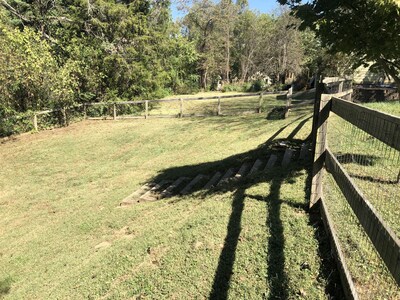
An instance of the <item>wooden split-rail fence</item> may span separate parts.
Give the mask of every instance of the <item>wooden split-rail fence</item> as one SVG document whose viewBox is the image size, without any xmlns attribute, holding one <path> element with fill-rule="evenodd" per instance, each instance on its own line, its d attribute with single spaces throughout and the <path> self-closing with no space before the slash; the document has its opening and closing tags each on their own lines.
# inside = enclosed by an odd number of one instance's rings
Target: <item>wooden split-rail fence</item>
<svg viewBox="0 0 400 300">
<path fill-rule="evenodd" d="M 258 102 L 253 100 L 252 108 L 239 109 L 241 113 L 247 114 L 250 113 L 262 113 L 264 104 L 264 95 L 286 95 L 285 112 L 285 117 L 287 117 L 292 107 L 292 90 L 287 91 L 252 93 L 206 97 L 197 97 L 179 98 L 155 100 L 123 101 L 113 102 L 104 102 L 86 103 L 57 109 L 32 112 L 32 127 L 36 132 L 40 129 L 38 117 L 55 114 L 57 114 L 59 126 L 67 126 L 71 116 L 75 111 L 80 110 L 81 119 L 97 120 L 101 120 L 112 119 L 110 120 L 127 119 L 172 118 L 180 118 L 194 116 L 205 116 L 210 114 L 220 116 L 225 115 L 229 115 L 231 108 L 229 108 L 230 100 L 254 98 L 258 98 Z M 178 104 L 178 110 L 171 113 L 171 109 L 166 113 L 152 114 L 152 106 L 159 104 L 173 103 L 174 102 Z M 190 112 L 185 112 L 187 104 L 202 101 L 208 101 L 207 105 L 215 103 L 215 111 L 197 112 L 201 111 L 201 107 L 193 107 Z M 106 113 L 100 113 L 100 116 L 90 116 L 89 112 L 91 108 L 108 108 Z M 138 107 L 136 113 L 117 113 L 125 107 Z M 224 111 L 223 103 L 227 105 L 227 110 Z"/>
<path fill-rule="evenodd" d="M 222 96 L 178 98 L 155 100 L 126 101 L 120 102 L 111 102 L 88 103 L 84 104 L 86 118 L 92 120 L 98 120 L 111 119 L 115 120 L 120 119 L 135 119 L 140 118 L 144 119 L 155 118 L 179 118 L 195 116 L 218 115 L 216 116 L 229 115 L 230 108 L 228 108 L 228 112 L 224 110 L 223 103 L 228 105 L 230 100 L 239 99 L 245 99 L 258 97 L 258 104 L 245 109 L 241 109 L 241 113 L 247 114 L 250 113 L 262 113 L 264 102 L 264 96 L 273 94 L 284 95 L 289 93 L 286 91 L 281 91 L 279 92 L 269 92 L 251 93 L 230 95 Z M 112 114 L 98 117 L 89 117 L 87 112 L 90 107 L 108 107 L 112 110 Z M 178 103 L 176 111 L 169 110 L 167 113 L 152 113 L 152 109 L 151 107 L 157 104 L 166 104 L 169 103 Z M 119 107 L 128 105 L 135 106 L 141 106 L 141 113 L 134 115 L 118 114 Z M 201 112 L 201 107 L 193 108 L 186 112 L 186 107 L 190 104 L 196 102 L 198 103 L 202 101 L 208 101 L 207 105 L 210 105 L 214 104 L 214 111 Z M 291 96 L 288 95 L 286 105 L 288 111 L 289 109 Z M 221 100 L 228 100 L 228 101 L 224 102 Z"/>
<path fill-rule="evenodd" d="M 388 146 L 394 151 L 400 151 L 400 118 L 359 105 L 351 102 L 352 90 L 348 80 L 343 80 L 338 82 L 325 83 L 318 83 L 313 126 L 313 135 L 314 153 L 312 186 L 310 206 L 313 207 L 319 204 L 321 215 L 326 229 L 330 236 L 344 287 L 345 293 L 348 299 L 355 299 L 359 298 L 345 259 L 332 218 L 325 201 L 323 185 L 325 178 L 325 171 L 329 172 L 332 176 L 377 252 L 398 285 L 400 284 L 400 240 L 356 184 L 341 163 L 332 152 L 327 143 L 327 139 L 329 135 L 328 122 L 331 112 L 339 117 Z"/>
</svg>

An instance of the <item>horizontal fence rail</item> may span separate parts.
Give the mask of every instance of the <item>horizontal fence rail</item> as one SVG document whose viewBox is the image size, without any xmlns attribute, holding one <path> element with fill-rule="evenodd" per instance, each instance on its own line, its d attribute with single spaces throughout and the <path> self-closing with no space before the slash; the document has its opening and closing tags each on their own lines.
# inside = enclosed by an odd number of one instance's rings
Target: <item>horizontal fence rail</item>
<svg viewBox="0 0 400 300">
<path fill-rule="evenodd" d="M 118 119 L 163 118 L 171 118 L 192 116 L 203 117 L 211 114 L 219 116 L 224 115 L 230 115 L 223 108 L 224 105 L 228 105 L 228 111 L 238 111 L 242 114 L 255 113 L 261 113 L 264 102 L 263 96 L 268 95 L 288 95 L 288 91 L 280 91 L 276 92 L 269 92 L 251 93 L 230 95 L 226 95 L 206 97 L 192 97 L 165 99 L 148 100 L 109 102 L 84 103 L 86 118 L 92 120 L 102 120 L 110 118 L 110 117 L 115 120 Z M 258 102 L 253 104 L 254 106 L 246 109 L 242 108 L 236 108 L 229 107 L 229 101 L 222 102 L 222 100 L 240 98 L 254 98 L 258 97 Z M 217 100 L 214 105 L 203 112 L 193 112 L 194 108 L 189 109 L 187 105 L 192 102 L 205 101 L 210 101 Z M 90 107 L 109 107 L 112 111 L 112 115 L 111 113 L 104 116 L 99 116 L 93 117 L 88 116 L 88 111 Z M 177 105 L 174 109 L 170 109 L 168 113 L 157 113 L 157 108 L 154 112 L 152 105 L 162 103 L 173 103 L 177 103 Z M 118 113 L 119 107 L 124 105 L 137 105 L 142 107 L 136 113 L 136 115 L 129 114 L 122 114 Z M 291 95 L 287 96 L 286 107 L 286 112 L 285 116 L 287 117 L 289 110 L 293 107 L 291 104 Z M 208 106 L 212 106 L 211 102 Z"/>
<path fill-rule="evenodd" d="M 283 95 L 287 94 L 287 91 L 279 91 L 275 92 L 271 92 L 253 93 L 239 94 L 222 96 L 200 97 L 173 98 L 169 99 L 160 99 L 146 100 L 128 101 L 106 102 L 85 103 L 84 105 L 89 106 L 103 105 L 124 104 L 145 104 L 146 102 L 151 103 L 173 102 L 184 101 L 212 100 L 222 99 L 239 98 L 254 97 L 262 95 Z"/>
<path fill-rule="evenodd" d="M 0 125 L 8 130 L 8 134 L 0 127 L 0 135 L 5 136 L 12 134 L 33 131 L 37 131 L 47 128 L 52 128 L 60 126 L 68 126 L 71 121 L 86 119 L 93 120 L 102 120 L 164 118 L 201 117 L 212 115 L 222 116 L 229 115 L 262 113 L 262 109 L 269 105 L 264 100 L 264 96 L 271 95 L 286 96 L 286 103 L 282 103 L 282 108 L 285 109 L 285 117 L 287 117 L 292 108 L 309 105 L 311 103 L 297 103 L 292 106 L 292 94 L 287 91 L 276 91 L 274 92 L 244 93 L 239 94 L 196 97 L 186 97 L 166 99 L 157 99 L 126 101 L 100 102 L 94 102 L 79 104 L 68 107 L 31 112 L 24 115 L 17 115 L 6 118 L 0 119 Z"/>
<path fill-rule="evenodd" d="M 335 227 L 327 207 L 324 201 L 320 201 L 320 210 L 322 219 L 327 232 L 330 238 L 331 242 L 333 246 L 333 253 L 338 265 L 340 277 L 342 282 L 344 286 L 344 292 L 347 299 L 358 300 L 359 298 L 355 287 L 353 282 L 341 247 L 337 235 Z"/>
<path fill-rule="evenodd" d="M 326 165 L 327 169 L 333 176 L 335 180 L 354 212 L 358 219 L 391 273 L 398 284 L 400 284 L 400 241 L 367 199 L 359 189 L 328 148 L 326 151 Z"/>
<path fill-rule="evenodd" d="M 397 150 L 400 150 L 400 118 L 374 110 L 337 98 L 332 98 L 332 112 L 364 131 Z"/>
</svg>

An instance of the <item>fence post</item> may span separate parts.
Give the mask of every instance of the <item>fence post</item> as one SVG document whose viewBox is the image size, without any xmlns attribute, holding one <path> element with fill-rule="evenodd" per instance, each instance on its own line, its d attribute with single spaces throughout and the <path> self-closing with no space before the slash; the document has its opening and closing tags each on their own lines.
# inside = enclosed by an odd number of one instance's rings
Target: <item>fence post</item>
<svg viewBox="0 0 400 300">
<path fill-rule="evenodd" d="M 311 193 L 310 208 L 314 206 L 322 196 L 322 190 L 323 168 L 325 160 L 327 143 L 327 128 L 328 120 L 331 108 L 331 102 L 332 96 L 327 94 L 322 94 L 320 104 L 318 115 L 317 135 L 315 147 L 315 151 L 313 163 Z"/>
<path fill-rule="evenodd" d="M 64 106 L 61 110 L 62 112 L 63 120 L 63 124 L 66 128 L 68 125 L 67 116 L 66 109 Z"/>
<path fill-rule="evenodd" d="M 148 100 L 145 100 L 145 119 L 148 119 Z"/>
<path fill-rule="evenodd" d="M 292 85 L 288 92 L 286 101 L 286 105 L 285 120 L 289 115 L 290 109 L 292 101 L 293 89 L 293 85 Z"/>
<path fill-rule="evenodd" d="M 83 109 L 84 119 L 87 119 L 87 106 L 85 102 L 83 105 Z"/>
<path fill-rule="evenodd" d="M 117 114 L 116 105 L 114 102 L 113 107 L 113 120 L 116 120 L 117 118 Z"/>
<path fill-rule="evenodd" d="M 317 134 L 318 119 L 320 106 L 321 96 L 324 91 L 325 91 L 325 86 L 323 82 L 322 84 L 322 79 L 319 74 L 316 76 L 315 85 L 316 91 L 315 95 L 314 106 L 313 119 L 312 126 L 311 139 L 312 153 L 312 157 L 316 156 L 315 155 L 315 149 Z"/>
<path fill-rule="evenodd" d="M 353 102 L 352 97 L 352 93 L 351 93 L 347 95 L 347 100 L 351 102 Z M 351 81 L 349 89 L 353 89 L 353 86 Z"/>
<path fill-rule="evenodd" d="M 262 113 L 263 96 L 263 92 L 260 92 L 259 103 L 258 113 Z"/>
<path fill-rule="evenodd" d="M 38 131 L 38 126 L 37 115 L 38 114 L 34 113 L 33 118 L 33 126 L 35 131 Z"/>
<path fill-rule="evenodd" d="M 343 92 L 344 82 L 345 81 L 342 81 L 339 83 L 338 92 L 339 93 Z"/>
<path fill-rule="evenodd" d="M 218 100 L 217 111 L 217 115 L 220 116 L 221 114 L 221 98 L 222 97 L 218 96 Z"/>
<path fill-rule="evenodd" d="M 183 98 L 180 98 L 180 109 L 179 118 L 182 118 L 183 116 L 183 100 L 184 102 Z"/>
</svg>

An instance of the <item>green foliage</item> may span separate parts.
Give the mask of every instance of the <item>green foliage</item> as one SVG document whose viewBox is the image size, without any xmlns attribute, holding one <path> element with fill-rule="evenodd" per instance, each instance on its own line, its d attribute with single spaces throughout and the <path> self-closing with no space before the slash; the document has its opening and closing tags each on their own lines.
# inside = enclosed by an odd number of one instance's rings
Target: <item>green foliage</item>
<svg viewBox="0 0 400 300">
<path fill-rule="evenodd" d="M 261 80 L 255 80 L 251 85 L 248 91 L 251 92 L 258 92 L 263 90 L 265 86 L 265 83 Z"/>
<path fill-rule="evenodd" d="M 33 129 L 32 116 L 33 116 L 32 112 L 28 111 L 24 113 L 18 113 L 10 109 L 0 105 L 0 137 L 9 136 L 14 134 L 18 134 L 29 131 Z"/>
<path fill-rule="evenodd" d="M 0 23 L 0 42 L 1 46 L 0 51 L 0 104 L 14 110 L 19 111 L 35 110 L 45 105 L 47 101 L 51 98 L 52 90 L 52 86 L 54 82 L 54 75 L 57 71 L 56 62 L 51 54 L 49 45 L 41 39 L 39 34 L 35 33 L 32 29 L 26 28 L 21 32 L 17 29 L 12 29 Z"/>
<path fill-rule="evenodd" d="M 0 4 L 0 92 L 0 105 L 17 112 L 65 107 L 80 103 L 99 101 L 113 101 L 160 98 L 173 93 L 194 92 L 198 89 L 197 61 L 199 57 L 193 43 L 188 41 L 180 32 L 180 28 L 172 23 L 170 16 L 169 1 L 146 0 L 132 1 L 105 1 L 101 0 L 87 1 L 76 0 L 47 2 L 9 0 Z"/>
<path fill-rule="evenodd" d="M 244 86 L 243 84 L 224 84 L 221 90 L 223 92 L 241 92 L 245 91 Z"/>
<path fill-rule="evenodd" d="M 400 31 L 400 4 L 398 0 L 337 0 L 333 1 L 317 0 L 310 1 L 304 4 L 296 0 L 278 0 L 282 4 L 289 4 L 294 8 L 296 13 L 303 21 L 303 27 L 310 27 L 316 32 L 322 43 L 334 53 L 341 52 L 358 57 L 358 63 L 376 62 L 388 75 L 392 76 L 400 87 L 400 41 L 398 34 Z"/>
<path fill-rule="evenodd" d="M 77 98 L 78 88 L 79 85 L 78 80 L 78 75 L 80 72 L 79 63 L 75 61 L 69 60 L 58 71 L 55 75 L 54 82 L 52 89 L 52 94 L 53 98 L 51 101 L 52 107 L 67 107 L 72 106 Z"/>
<path fill-rule="evenodd" d="M 223 92 L 259 92 L 265 89 L 266 85 L 264 81 L 259 79 L 250 82 L 240 83 L 224 84 L 221 90 Z"/>
</svg>

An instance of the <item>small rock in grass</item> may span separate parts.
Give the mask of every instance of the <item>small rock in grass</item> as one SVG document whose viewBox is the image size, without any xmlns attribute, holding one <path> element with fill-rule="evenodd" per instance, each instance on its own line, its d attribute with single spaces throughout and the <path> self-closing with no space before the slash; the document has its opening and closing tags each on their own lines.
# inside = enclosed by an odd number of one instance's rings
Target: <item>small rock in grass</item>
<svg viewBox="0 0 400 300">
<path fill-rule="evenodd" d="M 194 242 L 193 248 L 197 250 L 198 249 L 203 246 L 203 243 L 199 241 L 198 240 L 195 244 Z"/>
<path fill-rule="evenodd" d="M 96 250 L 101 249 L 107 248 L 111 246 L 111 243 L 109 242 L 103 242 L 95 246 L 95 248 Z"/>
</svg>

